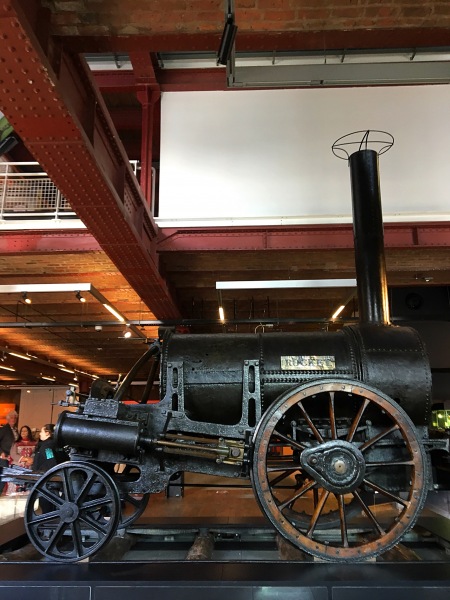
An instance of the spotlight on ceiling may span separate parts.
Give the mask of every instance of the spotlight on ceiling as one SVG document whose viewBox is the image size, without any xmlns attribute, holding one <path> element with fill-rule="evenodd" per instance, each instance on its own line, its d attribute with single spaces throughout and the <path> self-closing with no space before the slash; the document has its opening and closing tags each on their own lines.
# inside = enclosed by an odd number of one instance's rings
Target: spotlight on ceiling
<svg viewBox="0 0 450 600">
<path fill-rule="evenodd" d="M 27 292 L 23 292 L 22 295 L 22 300 L 27 304 L 31 304 L 32 302 L 31 298 L 28 297 Z"/>
<path fill-rule="evenodd" d="M 124 332 L 123 335 L 123 337 L 128 339 L 129 338 L 133 335 L 132 334 L 131 330 L 127 328 Z"/>
<path fill-rule="evenodd" d="M 83 296 L 82 296 L 80 291 L 77 291 L 76 294 L 76 298 L 80 301 L 78 302 L 84 303 L 86 302 L 86 298 Z"/>
<path fill-rule="evenodd" d="M 233 51 L 236 34 L 238 29 L 235 23 L 235 19 L 233 11 L 233 3 L 229 0 L 226 14 L 226 18 L 223 32 L 217 56 L 217 65 L 226 65 L 230 59 Z"/>
</svg>

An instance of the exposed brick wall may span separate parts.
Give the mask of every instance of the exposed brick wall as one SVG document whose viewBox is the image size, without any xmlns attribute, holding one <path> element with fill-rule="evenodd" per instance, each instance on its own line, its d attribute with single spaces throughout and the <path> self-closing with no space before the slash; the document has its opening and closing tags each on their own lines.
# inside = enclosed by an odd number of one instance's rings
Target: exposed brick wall
<svg viewBox="0 0 450 600">
<path fill-rule="evenodd" d="M 416 28 L 420 27 L 433 28 L 450 27 L 450 2 L 443 0 L 438 1 L 416 0 L 235 0 L 236 20 L 241 32 L 281 32 L 361 29 Z M 225 0 L 42 0 L 42 4 L 52 11 L 51 32 L 58 35 L 130 35 L 141 34 L 222 32 Z"/>
</svg>

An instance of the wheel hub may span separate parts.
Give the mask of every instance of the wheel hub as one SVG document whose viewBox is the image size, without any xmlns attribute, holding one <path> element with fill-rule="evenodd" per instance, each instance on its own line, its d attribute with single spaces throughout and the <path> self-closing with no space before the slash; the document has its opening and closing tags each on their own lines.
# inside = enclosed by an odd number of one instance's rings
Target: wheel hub
<svg viewBox="0 0 450 600">
<path fill-rule="evenodd" d="M 356 446 L 348 442 L 340 440 L 332 440 L 314 447 L 304 450 L 301 455 L 300 460 L 302 467 L 328 491 L 341 494 L 350 492 L 358 487 L 364 478 L 365 472 L 365 463 L 363 455 Z"/>
<path fill-rule="evenodd" d="M 60 510 L 60 516 L 62 520 L 66 523 L 70 523 L 75 521 L 79 514 L 79 509 L 76 504 L 71 502 L 67 502 Z"/>
</svg>

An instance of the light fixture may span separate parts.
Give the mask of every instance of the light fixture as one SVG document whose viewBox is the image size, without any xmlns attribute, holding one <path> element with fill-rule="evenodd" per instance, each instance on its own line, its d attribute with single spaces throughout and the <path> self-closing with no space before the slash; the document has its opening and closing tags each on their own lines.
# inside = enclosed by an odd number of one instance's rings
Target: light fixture
<svg viewBox="0 0 450 600">
<path fill-rule="evenodd" d="M 227 65 L 231 57 L 231 54 L 234 48 L 234 44 L 237 28 L 234 21 L 233 6 L 233 2 L 229 0 L 228 5 L 225 24 L 217 56 L 217 65 Z"/>
<path fill-rule="evenodd" d="M 15 371 L 15 369 L 11 367 L 3 366 L 5 365 L 0 365 L 0 368 L 6 370 L 11 371 Z"/>
<path fill-rule="evenodd" d="M 107 303 L 103 303 L 103 306 L 121 322 L 125 322 L 125 318 L 121 315 L 112 307 L 108 304 Z"/>
<path fill-rule="evenodd" d="M 222 306 L 219 306 L 219 319 L 223 322 L 225 321 L 225 317 L 224 310 Z"/>
<path fill-rule="evenodd" d="M 119 313 L 116 309 L 112 307 L 107 298 L 100 293 L 91 283 L 75 282 L 76 283 L 40 284 L 28 283 L 5 285 L 0 285 L 0 294 L 21 294 L 24 301 L 28 293 L 74 293 L 79 301 L 83 303 L 82 297 L 82 293 L 89 294 L 99 302 L 121 322 L 125 324 L 126 318 Z M 131 324 L 130 328 L 137 338 L 146 339 L 146 334 L 138 329 L 135 325 Z M 29 326 L 35 326 L 31 322 Z"/>
<path fill-rule="evenodd" d="M 41 379 L 43 379 L 54 382 L 56 381 L 56 379 L 52 377 L 48 376 L 43 376 L 42 374 Z"/>
<path fill-rule="evenodd" d="M 130 329 L 128 328 L 130 327 L 128 323 L 127 326 L 127 330 L 126 328 L 123 334 L 123 337 L 127 339 L 131 337 L 132 335 L 132 333 Z"/>
<path fill-rule="evenodd" d="M 22 354 L 10 351 L 8 353 L 12 356 L 14 356 L 20 358 L 24 360 L 26 360 L 30 361 L 31 359 L 30 357 Z"/>
<path fill-rule="evenodd" d="M 289 53 L 284 52 L 274 53 L 260 53 L 256 56 L 243 53 L 230 52 L 227 67 L 230 74 L 227 78 L 228 88 L 254 88 L 319 87 L 377 85 L 445 84 L 450 82 L 449 62 L 450 56 L 446 47 L 443 51 L 427 50 L 412 53 L 401 49 L 396 50 L 352 51 L 316 52 L 312 51 Z"/>
<path fill-rule="evenodd" d="M 80 301 L 78 302 L 84 303 L 86 302 L 86 298 L 83 296 L 82 296 L 80 291 L 77 291 L 76 294 L 76 298 Z"/>
<path fill-rule="evenodd" d="M 323 279 L 321 280 L 267 280 L 245 281 L 240 281 L 216 282 L 216 290 L 230 289 L 232 290 L 241 289 L 274 289 L 297 288 L 312 288 L 335 287 L 356 287 L 356 279 Z"/>
<path fill-rule="evenodd" d="M 330 320 L 333 321 L 341 314 L 347 305 L 354 297 L 356 293 L 356 289 L 355 288 L 345 300 L 335 311 L 332 315 Z"/>
<path fill-rule="evenodd" d="M 27 304 L 31 304 L 32 302 L 31 298 L 28 297 L 27 292 L 23 292 L 22 294 L 22 298 L 25 303 Z"/>
<path fill-rule="evenodd" d="M 345 308 L 345 305 L 340 305 L 336 311 L 335 311 L 331 317 L 332 320 L 336 319 L 342 312 Z"/>
</svg>

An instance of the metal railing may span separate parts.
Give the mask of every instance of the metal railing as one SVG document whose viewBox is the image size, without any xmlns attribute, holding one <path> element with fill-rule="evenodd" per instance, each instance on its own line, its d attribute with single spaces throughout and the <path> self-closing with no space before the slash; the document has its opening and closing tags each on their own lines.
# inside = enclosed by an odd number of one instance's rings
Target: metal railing
<svg viewBox="0 0 450 600">
<path fill-rule="evenodd" d="M 77 217 L 69 202 L 42 169 L 37 162 L 0 162 L 0 219 L 3 223 L 17 219 L 32 219 L 57 220 Z M 155 170 L 152 166 L 152 203 L 151 210 L 153 215 L 153 209 L 155 190 Z M 136 177 L 140 168 L 138 160 L 133 160 L 129 162 Z"/>
<path fill-rule="evenodd" d="M 0 219 L 7 220 L 22 218 L 58 219 L 76 216 L 67 200 L 50 179 L 46 173 L 39 170 L 40 166 L 35 162 L 0 162 Z"/>
</svg>

